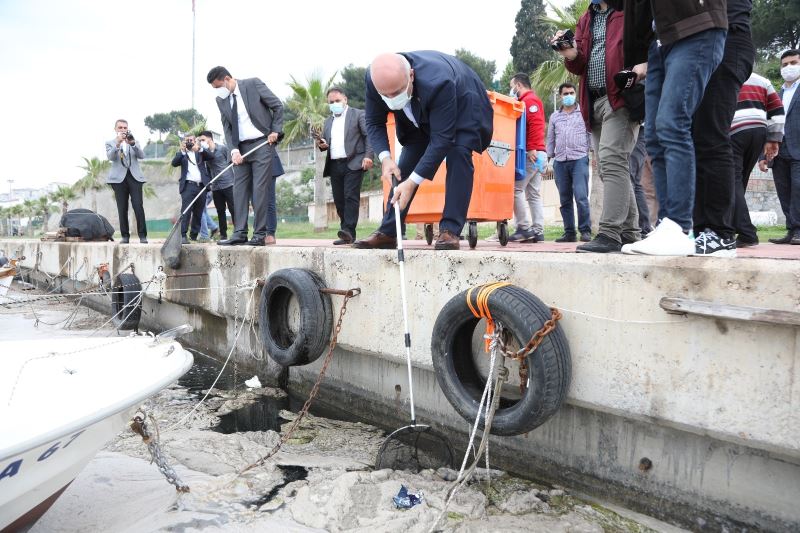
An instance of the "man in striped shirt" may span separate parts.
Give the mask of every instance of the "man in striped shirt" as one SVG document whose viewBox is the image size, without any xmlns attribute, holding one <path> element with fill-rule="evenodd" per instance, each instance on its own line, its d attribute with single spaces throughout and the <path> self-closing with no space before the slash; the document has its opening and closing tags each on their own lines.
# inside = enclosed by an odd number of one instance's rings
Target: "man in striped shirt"
<svg viewBox="0 0 800 533">
<path fill-rule="evenodd" d="M 736 179 L 735 192 L 734 224 L 737 235 L 736 248 L 758 245 L 757 231 L 750 219 L 749 212 L 745 199 L 745 193 L 750 175 L 762 152 L 768 161 L 778 154 L 779 145 L 783 138 L 784 121 L 785 117 L 781 100 L 769 80 L 753 72 L 740 90 L 736 109 L 730 130 L 734 169 Z"/>
<path fill-rule="evenodd" d="M 592 241 L 588 188 L 589 171 L 588 166 L 589 137 L 576 100 L 577 91 L 573 83 L 565 82 L 559 88 L 562 107 L 552 114 L 547 132 L 546 147 L 548 157 L 555 160 L 553 164 L 556 184 L 560 198 L 560 210 L 564 226 L 564 233 L 555 242 L 575 242 L 577 238 L 573 205 L 573 196 L 578 212 L 578 226 L 581 241 L 588 242 Z"/>
</svg>

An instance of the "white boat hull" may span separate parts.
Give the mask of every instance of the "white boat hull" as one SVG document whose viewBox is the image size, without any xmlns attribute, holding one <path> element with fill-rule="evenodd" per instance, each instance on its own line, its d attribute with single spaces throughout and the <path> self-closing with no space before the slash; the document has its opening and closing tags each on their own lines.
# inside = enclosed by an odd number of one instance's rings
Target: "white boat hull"
<svg viewBox="0 0 800 533">
<path fill-rule="evenodd" d="M 15 531 L 31 524 L 40 517 L 98 451 L 125 427 L 142 401 L 172 383 L 191 367 L 193 357 L 174 341 L 154 345 L 151 337 L 128 337 L 119 339 L 85 338 L 65 338 L 47 341 L 29 341 L 0 343 L 0 434 L 0 531 Z"/>
</svg>

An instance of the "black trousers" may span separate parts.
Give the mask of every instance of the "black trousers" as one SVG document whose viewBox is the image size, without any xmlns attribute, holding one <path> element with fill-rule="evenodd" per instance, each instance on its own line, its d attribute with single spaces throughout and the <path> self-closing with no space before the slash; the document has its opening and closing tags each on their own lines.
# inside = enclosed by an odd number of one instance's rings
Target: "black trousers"
<svg viewBox="0 0 800 533">
<path fill-rule="evenodd" d="M 750 243 L 758 241 L 757 231 L 750 218 L 749 211 L 745 198 L 745 194 L 751 173 L 763 149 L 766 139 L 766 127 L 757 127 L 743 130 L 731 135 L 734 170 L 736 178 L 735 189 L 735 200 L 734 221 L 735 229 L 740 240 Z"/>
<path fill-rule="evenodd" d="M 231 215 L 232 220 L 231 221 L 232 225 L 235 226 L 234 213 L 234 207 L 233 186 L 231 186 L 226 188 L 212 191 L 212 198 L 217 212 L 220 235 L 220 239 L 227 239 L 228 234 L 227 229 L 226 206 Z"/>
<path fill-rule="evenodd" d="M 463 146 L 453 145 L 446 154 L 447 169 L 445 187 L 445 202 L 439 227 L 441 232 L 449 231 L 458 237 L 465 224 L 472 193 L 474 173 L 474 167 L 472 159 L 472 149 Z M 427 142 L 404 146 L 397 164 L 403 177 L 410 176 L 428 146 Z M 389 236 L 396 236 L 394 205 L 387 202 L 386 209 L 382 223 L 378 231 Z M 404 221 L 414 196 L 401 213 L 401 222 Z"/>
<path fill-rule="evenodd" d="M 122 182 L 110 184 L 114 192 L 118 213 L 120 234 L 124 238 L 130 238 L 130 233 L 128 219 L 128 205 L 129 199 L 134 212 L 137 224 L 137 233 L 140 238 L 146 238 L 147 234 L 145 214 L 143 207 L 143 183 L 136 180 L 128 170 L 125 178 Z"/>
<path fill-rule="evenodd" d="M 349 168 L 346 159 L 331 160 L 330 174 L 333 197 L 337 213 L 340 219 L 340 229 L 350 233 L 355 239 L 360 207 L 360 194 L 364 171 L 360 169 L 354 170 Z"/>
<path fill-rule="evenodd" d="M 181 235 L 186 237 L 191 221 L 191 230 L 190 235 L 192 239 L 197 239 L 200 230 L 202 215 L 206 204 L 204 195 L 200 197 L 192 206 L 189 212 L 181 218 Z M 180 194 L 182 202 L 181 208 L 181 212 L 185 211 L 189 205 L 205 186 L 195 182 L 187 180 L 183 190 Z"/>
<path fill-rule="evenodd" d="M 730 136 L 730 128 L 741 87 L 751 74 L 755 56 L 755 51 L 750 32 L 733 29 L 728 31 L 722 61 L 711 77 L 700 105 L 694 116 L 693 132 L 696 160 L 696 192 L 693 219 L 694 230 L 697 234 L 708 228 L 725 238 L 733 238 L 735 233 L 734 221 L 735 185 L 733 158 Z"/>
<path fill-rule="evenodd" d="M 773 161 L 772 171 L 776 190 L 781 206 L 783 212 L 786 218 L 786 227 L 789 232 L 800 232 L 800 160 L 795 160 L 788 157 L 787 151 L 783 146 L 778 156 Z"/>
</svg>

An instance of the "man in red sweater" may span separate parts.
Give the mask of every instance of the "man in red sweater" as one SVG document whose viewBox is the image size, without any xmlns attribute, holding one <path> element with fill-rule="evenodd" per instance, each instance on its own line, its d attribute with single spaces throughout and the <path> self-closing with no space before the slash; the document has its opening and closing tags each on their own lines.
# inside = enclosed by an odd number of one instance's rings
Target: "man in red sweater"
<svg viewBox="0 0 800 533">
<path fill-rule="evenodd" d="M 526 242 L 538 242 L 544 240 L 543 225 L 543 203 L 541 193 L 542 175 L 546 162 L 545 139 L 545 115 L 541 100 L 532 89 L 529 76 L 523 73 L 517 73 L 510 81 L 511 94 L 525 104 L 526 122 L 526 172 L 524 178 L 515 181 L 514 200 L 514 215 L 517 223 L 515 232 L 509 237 L 509 241 Z"/>
</svg>

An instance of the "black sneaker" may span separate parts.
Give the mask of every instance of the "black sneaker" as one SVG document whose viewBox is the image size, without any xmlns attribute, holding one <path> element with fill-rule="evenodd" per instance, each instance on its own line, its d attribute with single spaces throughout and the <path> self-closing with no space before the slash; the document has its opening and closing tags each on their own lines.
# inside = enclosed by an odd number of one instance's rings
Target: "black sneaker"
<svg viewBox="0 0 800 533">
<path fill-rule="evenodd" d="M 695 237 L 695 251 L 694 256 L 734 257 L 736 257 L 736 239 L 726 239 L 721 237 L 712 230 L 707 229 Z"/>
<path fill-rule="evenodd" d="M 580 245 L 576 247 L 576 252 L 581 253 L 617 253 L 621 251 L 622 244 L 601 233 L 598 233 L 591 242 Z"/>
<path fill-rule="evenodd" d="M 581 235 L 580 240 L 583 242 L 589 242 L 592 240 L 592 236 L 591 232 L 586 231 L 588 232 L 582 232 Z"/>
<path fill-rule="evenodd" d="M 787 232 L 787 233 L 784 237 L 778 238 L 771 238 L 770 237 L 769 242 L 775 244 L 790 244 L 793 236 L 792 232 Z"/>
<path fill-rule="evenodd" d="M 508 242 L 530 242 L 529 240 L 535 235 L 532 229 L 524 230 L 517 228 L 513 234 L 508 237 Z"/>
<path fill-rule="evenodd" d="M 528 230 L 532 232 L 532 236 L 522 241 L 524 243 L 531 243 L 542 242 L 545 240 L 544 235 L 542 232 L 536 232 L 533 230 Z"/>
<path fill-rule="evenodd" d="M 577 241 L 577 237 L 575 233 L 571 233 L 565 232 L 559 237 L 555 239 L 555 242 L 561 243 L 562 242 L 575 242 Z"/>
</svg>

